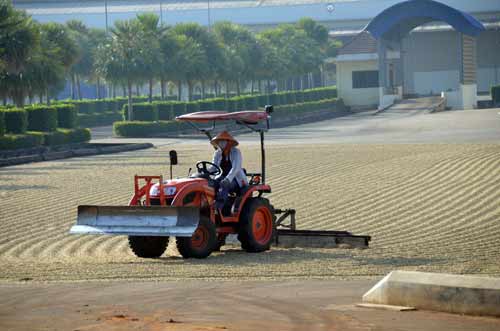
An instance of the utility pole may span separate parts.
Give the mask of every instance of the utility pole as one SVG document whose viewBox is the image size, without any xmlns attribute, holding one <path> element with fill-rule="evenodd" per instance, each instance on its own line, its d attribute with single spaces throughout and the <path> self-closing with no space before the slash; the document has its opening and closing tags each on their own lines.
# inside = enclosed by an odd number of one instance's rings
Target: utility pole
<svg viewBox="0 0 500 331">
<path fill-rule="evenodd" d="M 207 0 L 207 4 L 208 12 L 207 10 L 208 22 L 208 30 L 210 33 L 211 28 L 211 24 L 210 11 L 210 0 Z"/>
<path fill-rule="evenodd" d="M 163 24 L 163 13 L 162 4 L 162 0 L 160 0 L 160 22 L 162 26 Z"/>
<path fill-rule="evenodd" d="M 108 35 L 108 11 L 107 0 L 104 1 L 105 7 L 105 23 L 106 31 L 106 35 Z"/>
</svg>

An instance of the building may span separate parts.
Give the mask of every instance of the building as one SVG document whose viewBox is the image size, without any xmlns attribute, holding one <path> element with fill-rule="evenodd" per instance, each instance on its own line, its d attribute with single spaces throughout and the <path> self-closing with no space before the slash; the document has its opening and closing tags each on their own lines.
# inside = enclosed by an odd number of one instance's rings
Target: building
<svg viewBox="0 0 500 331">
<path fill-rule="evenodd" d="M 443 95 L 449 107 L 460 109 L 476 108 L 478 100 L 486 98 L 492 85 L 500 84 L 500 35 L 498 18 L 486 19 L 488 13 L 482 13 L 483 23 L 468 13 L 435 1 L 427 0 L 412 0 L 401 2 L 384 10 L 371 20 L 364 29 L 344 45 L 336 59 L 339 95 L 351 107 L 372 107 L 385 108 L 397 100 L 408 96 Z"/>
</svg>

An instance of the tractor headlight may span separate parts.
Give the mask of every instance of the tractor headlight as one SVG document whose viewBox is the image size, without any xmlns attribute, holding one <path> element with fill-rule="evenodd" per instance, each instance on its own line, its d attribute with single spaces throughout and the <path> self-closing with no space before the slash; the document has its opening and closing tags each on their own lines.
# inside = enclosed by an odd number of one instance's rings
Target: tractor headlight
<svg viewBox="0 0 500 331">
<path fill-rule="evenodd" d="M 174 195 L 176 192 L 176 187 L 174 186 L 167 186 L 165 189 L 165 194 L 168 195 Z"/>
</svg>

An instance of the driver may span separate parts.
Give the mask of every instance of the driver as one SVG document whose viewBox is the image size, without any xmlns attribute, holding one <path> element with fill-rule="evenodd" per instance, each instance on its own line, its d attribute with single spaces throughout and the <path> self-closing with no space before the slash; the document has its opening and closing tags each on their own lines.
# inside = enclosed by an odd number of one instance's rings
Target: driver
<svg viewBox="0 0 500 331">
<path fill-rule="evenodd" d="M 221 168 L 222 173 L 214 179 L 219 183 L 219 189 L 217 193 L 215 208 L 222 209 L 228 198 L 229 193 L 237 190 L 237 188 L 242 188 L 248 184 L 247 178 L 242 168 L 242 158 L 240 150 L 235 147 L 239 144 L 227 131 L 223 131 L 210 141 L 216 148 L 213 157 L 213 163 Z"/>
</svg>

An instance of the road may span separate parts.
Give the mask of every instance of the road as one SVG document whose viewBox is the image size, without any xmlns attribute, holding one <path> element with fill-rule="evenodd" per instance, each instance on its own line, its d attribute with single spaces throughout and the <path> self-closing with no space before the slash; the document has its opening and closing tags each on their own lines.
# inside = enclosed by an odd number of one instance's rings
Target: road
<svg viewBox="0 0 500 331">
<path fill-rule="evenodd" d="M 500 109 L 473 110 L 461 111 L 448 111 L 436 113 L 430 113 L 424 108 L 407 110 L 397 109 L 377 113 L 372 111 L 357 113 L 324 121 L 290 127 L 271 129 L 266 135 L 266 143 L 270 144 L 307 143 L 459 143 L 500 142 Z M 205 139 L 204 137 L 196 138 L 191 137 L 177 138 L 116 139 L 111 137 L 111 127 L 93 128 L 94 142 L 151 142 L 157 146 L 192 142 L 196 139 Z M 250 143 L 256 143 L 255 134 L 243 134 L 238 137 L 241 142 Z"/>
<path fill-rule="evenodd" d="M 342 330 L 366 331 L 371 330 L 398 331 L 436 331 L 441 330 L 500 331 L 500 319 L 480 317 L 471 317 L 426 311 L 401 312 L 374 310 L 355 307 L 363 293 L 375 284 L 376 280 L 332 281 L 308 280 L 304 281 L 216 282 L 193 281 L 175 282 L 126 282 L 38 284 L 26 285 L 0 285 L 2 296 L 0 304 L 0 329 L 21 331 L 36 330 L 117 330 L 121 331 L 132 330 L 239 330 L 243 331 L 266 330 L 295 330 L 299 331 Z"/>
</svg>

